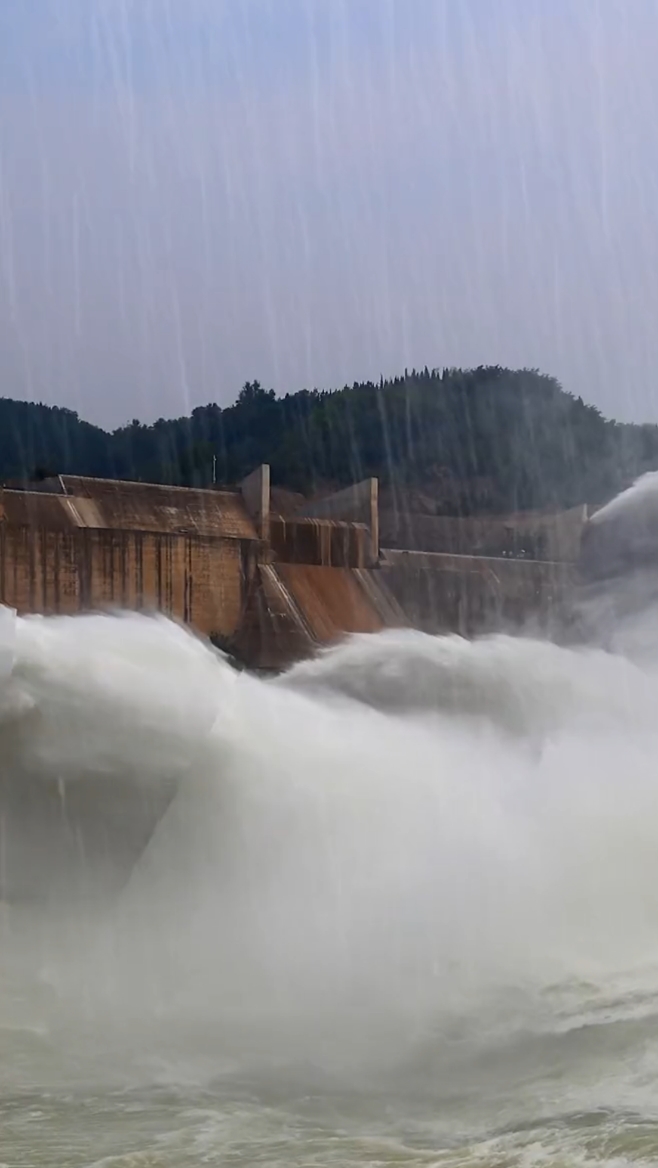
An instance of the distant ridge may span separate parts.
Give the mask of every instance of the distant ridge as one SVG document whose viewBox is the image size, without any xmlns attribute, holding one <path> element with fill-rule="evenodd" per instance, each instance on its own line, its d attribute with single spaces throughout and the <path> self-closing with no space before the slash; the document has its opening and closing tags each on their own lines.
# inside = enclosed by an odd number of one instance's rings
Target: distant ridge
<svg viewBox="0 0 658 1168">
<path fill-rule="evenodd" d="M 245 383 L 234 405 L 224 408 L 212 404 L 194 409 L 190 416 L 145 425 L 135 420 L 111 433 L 84 421 L 73 410 L 0 398 L 0 480 L 18 485 L 56 472 L 199 486 L 236 483 L 261 462 L 269 462 L 276 486 L 307 495 L 372 475 L 379 476 L 389 504 L 431 514 L 475 514 L 551 508 L 606 500 L 646 470 L 658 468 L 658 426 L 621 424 L 603 417 L 596 408 L 565 392 L 556 380 L 535 370 L 513 370 L 490 365 L 474 369 L 412 370 L 392 379 L 356 384 L 336 391 L 303 391 L 279 397 L 256 381 Z"/>
</svg>

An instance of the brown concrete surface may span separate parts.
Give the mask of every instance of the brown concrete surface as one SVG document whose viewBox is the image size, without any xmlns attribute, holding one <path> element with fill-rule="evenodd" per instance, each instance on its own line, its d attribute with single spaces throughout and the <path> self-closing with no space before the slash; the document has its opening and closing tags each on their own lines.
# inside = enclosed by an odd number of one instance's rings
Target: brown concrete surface
<svg viewBox="0 0 658 1168">
<path fill-rule="evenodd" d="M 61 496 L 16 490 L 0 490 L 0 523 L 15 527 L 29 527 L 35 529 L 54 531 L 59 530 L 70 530 L 77 526 L 74 513 Z"/>
<path fill-rule="evenodd" d="M 238 658 L 258 668 L 272 670 L 284 668 L 295 661 L 313 654 L 318 648 L 338 641 L 350 633 L 378 632 L 385 627 L 403 627 L 407 622 L 404 614 L 387 588 L 378 570 L 358 569 L 282 563 L 260 564 L 253 579 L 240 627 L 230 649 Z"/>
<path fill-rule="evenodd" d="M 370 563 L 370 537 L 368 529 L 362 524 L 294 517 L 290 518 L 273 517 L 270 521 L 271 550 L 274 557 L 283 562 L 312 564 L 323 566 L 365 568 Z"/>
<path fill-rule="evenodd" d="M 247 588 L 241 619 L 235 634 L 226 647 L 236 659 L 249 667 L 269 671 L 282 669 L 297 660 L 310 656 L 317 647 L 311 632 L 288 589 L 279 574 L 275 565 L 260 563 Z"/>
<path fill-rule="evenodd" d="M 157 531 L 170 533 L 242 539 L 258 539 L 258 533 L 240 491 L 207 490 L 62 475 L 59 479 L 63 494 L 74 499 L 80 513 L 80 525 L 123 530 Z M 87 500 L 87 507 L 79 505 L 78 500 Z"/>
<path fill-rule="evenodd" d="M 0 600 L 20 612 L 66 613 L 115 607 L 160 611 L 193 626 L 198 632 L 226 637 L 234 634 L 242 613 L 244 584 L 255 558 L 249 541 L 209 539 L 149 532 L 88 529 L 52 530 L 0 523 Z"/>
<path fill-rule="evenodd" d="M 549 631 L 571 607 L 576 576 L 575 565 L 563 563 L 394 551 L 386 551 L 380 571 L 384 583 L 395 598 L 412 626 L 430 633 L 456 632 L 468 637 L 489 632 L 529 629 Z"/>
<path fill-rule="evenodd" d="M 278 574 L 293 598 L 316 642 L 324 645 L 352 632 L 378 632 L 384 627 L 384 623 L 360 585 L 358 578 L 348 569 L 311 565 L 279 563 L 277 567 Z"/>
<path fill-rule="evenodd" d="M 301 517 L 336 520 L 351 523 L 359 523 L 365 525 L 370 534 L 370 559 L 373 564 L 378 560 L 380 543 L 379 520 L 379 487 L 377 478 L 369 478 L 339 491 L 313 500 L 306 501 L 298 508 L 297 515 Z"/>
</svg>

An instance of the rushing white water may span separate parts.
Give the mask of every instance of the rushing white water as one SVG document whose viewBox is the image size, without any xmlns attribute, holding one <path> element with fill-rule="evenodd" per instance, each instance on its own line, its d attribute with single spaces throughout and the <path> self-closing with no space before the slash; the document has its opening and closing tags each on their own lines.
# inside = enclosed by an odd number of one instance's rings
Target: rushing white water
<svg viewBox="0 0 658 1168">
<path fill-rule="evenodd" d="M 658 718 L 658 662 L 499 636 L 472 644 L 403 631 L 353 640 L 271 682 L 234 672 L 222 657 L 170 622 L 139 617 L 17 618 L 4 612 L 0 636 L 0 779 L 5 799 L 0 870 L 7 896 L 0 922 L 0 1123 L 5 1131 L 0 1158 L 14 1164 L 192 1165 L 201 1163 L 523 1165 L 655 1163 L 658 1156 Z M 12 845 L 35 817 L 45 829 L 27 851 Z"/>
</svg>

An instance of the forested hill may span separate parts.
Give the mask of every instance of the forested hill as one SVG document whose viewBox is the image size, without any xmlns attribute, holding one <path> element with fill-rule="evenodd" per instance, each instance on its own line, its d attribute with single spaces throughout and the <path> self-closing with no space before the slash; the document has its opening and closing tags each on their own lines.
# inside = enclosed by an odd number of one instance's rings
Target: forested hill
<svg viewBox="0 0 658 1168">
<path fill-rule="evenodd" d="M 270 462 L 274 483 L 306 492 L 344 484 L 371 474 L 379 476 L 385 488 L 433 500 L 432 509 L 452 513 L 525 509 L 605 500 L 642 471 L 658 467 L 658 425 L 624 425 L 605 419 L 597 409 L 564 391 L 555 379 L 535 371 L 483 367 L 473 370 L 414 371 L 384 382 L 356 384 L 334 392 L 304 391 L 279 397 L 256 382 L 245 384 L 235 404 L 223 409 L 213 404 L 195 409 L 190 417 L 144 425 L 136 421 L 111 433 L 82 421 L 74 411 L 0 398 L 0 479 L 5 482 L 58 472 L 208 486 L 215 470 L 217 483 L 234 484 L 261 462 Z"/>
</svg>

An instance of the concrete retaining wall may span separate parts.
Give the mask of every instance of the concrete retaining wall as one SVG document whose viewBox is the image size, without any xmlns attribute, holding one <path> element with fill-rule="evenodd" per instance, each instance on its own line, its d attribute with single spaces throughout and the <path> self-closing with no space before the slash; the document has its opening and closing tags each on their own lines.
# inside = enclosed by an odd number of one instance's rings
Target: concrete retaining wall
<svg viewBox="0 0 658 1168">
<path fill-rule="evenodd" d="M 256 544 L 250 541 L 216 539 L 131 531 L 114 531 L 85 528 L 54 531 L 0 524 L 0 600 L 21 613 L 70 613 L 114 607 L 161 611 L 188 624 L 201 633 L 231 637 L 241 618 L 246 582 L 255 562 Z"/>
<path fill-rule="evenodd" d="M 336 520 L 346 522 L 363 524 L 369 529 L 371 544 L 370 556 L 373 563 L 378 559 L 380 542 L 378 494 L 378 479 L 370 478 L 326 497 L 306 503 L 296 514 L 301 517 Z"/>
<path fill-rule="evenodd" d="M 412 626 L 433 634 L 454 632 L 468 637 L 499 631 L 517 631 L 524 629 L 548 632 L 561 621 L 572 605 L 575 569 L 569 564 L 410 552 L 386 552 L 381 572 L 382 578 Z"/>
<path fill-rule="evenodd" d="M 276 558 L 284 562 L 350 568 L 365 568 L 370 561 L 370 534 L 365 525 L 325 520 L 272 517 L 270 521 L 271 552 Z"/>
<path fill-rule="evenodd" d="M 579 506 L 566 511 L 552 514 L 518 513 L 505 516 L 454 517 L 419 514 L 402 511 L 383 510 L 380 514 L 380 543 L 384 547 L 460 555 L 541 560 L 552 562 L 574 562 L 578 559 L 582 533 L 587 517 L 587 507 Z"/>
</svg>

